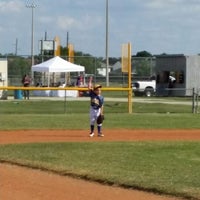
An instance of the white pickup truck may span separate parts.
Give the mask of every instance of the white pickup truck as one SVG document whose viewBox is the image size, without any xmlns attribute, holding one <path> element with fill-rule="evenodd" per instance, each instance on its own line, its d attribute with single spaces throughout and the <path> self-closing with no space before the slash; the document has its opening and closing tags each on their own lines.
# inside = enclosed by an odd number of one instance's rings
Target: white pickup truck
<svg viewBox="0 0 200 200">
<path fill-rule="evenodd" d="M 148 97 L 150 97 L 155 94 L 156 88 L 156 80 L 147 80 L 143 81 L 136 81 L 132 83 L 132 85 L 133 91 L 135 96 L 144 95 Z"/>
</svg>

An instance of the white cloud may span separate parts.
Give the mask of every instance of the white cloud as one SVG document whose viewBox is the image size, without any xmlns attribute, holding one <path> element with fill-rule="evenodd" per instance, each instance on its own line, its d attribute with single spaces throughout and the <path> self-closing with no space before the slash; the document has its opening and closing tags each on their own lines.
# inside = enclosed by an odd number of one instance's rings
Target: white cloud
<svg viewBox="0 0 200 200">
<path fill-rule="evenodd" d="M 199 12 L 200 10 L 200 1 L 196 0 L 189 0 L 191 1 L 185 0 L 146 0 L 148 1 L 143 1 L 143 3 L 142 3 L 144 7 L 155 14 L 156 14 L 155 12 L 156 10 L 157 14 L 168 14 L 173 13 L 176 15 L 181 15 L 179 14 L 184 13 L 188 14 L 188 13 L 192 14 L 195 12 Z"/>
<path fill-rule="evenodd" d="M 46 24 L 50 23 L 49 24 L 53 22 L 54 20 L 54 18 L 50 16 L 40 16 L 42 17 L 38 17 L 40 18 L 38 19 L 40 23 Z"/>
<path fill-rule="evenodd" d="M 75 28 L 79 28 L 81 25 L 81 23 L 74 18 L 65 16 L 59 16 L 57 19 L 57 23 L 59 28 L 61 28 L 61 30 L 67 30 Z"/>
<path fill-rule="evenodd" d="M 199 24 L 200 12 L 200 0 L 122 0 L 124 1 L 109 0 L 109 52 L 110 56 L 121 56 L 121 44 L 127 42 L 131 42 L 134 46 L 133 50 L 135 53 L 139 50 L 147 50 L 152 53 L 175 52 L 195 52 L 199 53 L 200 49 L 197 44 L 200 44 L 200 38 L 199 34 L 200 30 Z M 35 43 L 36 47 L 39 39 L 40 41 L 45 31 L 48 31 L 48 39 L 53 39 L 56 35 L 60 36 L 62 42 L 66 39 L 66 32 L 69 32 L 70 40 L 74 45 L 76 50 L 94 55 L 105 56 L 105 0 L 61 0 L 57 1 L 43 0 L 32 0 L 38 5 L 35 11 L 34 19 L 35 25 Z M 19 38 L 19 47 L 24 54 L 30 53 L 31 15 L 31 10 L 25 7 L 27 0 L 0 0 L 0 11 L 1 15 L 0 34 L 1 34 L 0 41 L 0 53 L 8 53 L 13 50 L 11 43 L 15 38 Z"/>
<path fill-rule="evenodd" d="M 19 13 L 21 11 L 22 7 L 26 7 L 25 6 L 21 1 L 1 1 L 0 4 L 0 11 L 1 13 L 5 13 L 10 14 L 8 13 L 14 12 Z"/>
<path fill-rule="evenodd" d="M 57 17 L 57 21 L 56 19 L 59 28 L 61 28 L 61 30 L 68 30 L 72 29 L 79 30 L 92 30 L 94 28 L 99 26 L 99 24 L 102 24 L 102 18 L 97 16 L 95 17 L 88 14 L 86 14 L 86 15 L 79 18 L 77 18 L 66 16 L 61 16 Z"/>
<path fill-rule="evenodd" d="M 178 7 L 185 4 L 186 1 L 187 3 L 191 1 L 179 0 L 147 0 L 149 1 L 144 1 L 146 6 L 153 9 L 164 9 L 172 7 Z"/>
</svg>

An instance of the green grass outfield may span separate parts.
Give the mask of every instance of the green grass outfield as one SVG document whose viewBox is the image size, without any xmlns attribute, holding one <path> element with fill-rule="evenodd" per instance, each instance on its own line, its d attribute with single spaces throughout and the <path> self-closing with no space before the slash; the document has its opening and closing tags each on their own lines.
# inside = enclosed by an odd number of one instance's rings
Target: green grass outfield
<svg viewBox="0 0 200 200">
<path fill-rule="evenodd" d="M 30 167 L 53 171 L 58 174 L 75 176 L 107 184 L 112 184 L 130 188 L 183 197 L 187 199 L 200 199 L 200 141 L 180 142 L 150 142 L 76 142 L 54 143 L 22 144 L 0 145 L 0 158 L 1 162 L 6 161 Z M 35 129 L 88 129 L 89 123 L 88 107 L 78 108 L 83 104 L 70 104 L 71 112 L 67 113 L 63 114 L 59 113 L 55 114 L 50 112 L 41 114 L 34 111 L 33 101 L 17 104 L 10 102 L 12 106 L 21 106 L 22 112 L 16 112 L 15 108 L 10 109 L 10 105 L 1 102 L 0 106 L 0 130 Z M 183 112 L 184 109 L 188 109 L 187 105 L 182 107 L 182 112 L 170 113 L 163 112 L 153 113 L 137 113 L 129 114 L 125 113 L 123 105 L 119 104 L 123 106 L 118 106 L 118 111 L 112 111 L 112 106 L 107 106 L 105 113 L 105 118 L 104 129 L 117 129 L 121 128 L 134 129 L 160 129 L 164 128 L 169 129 L 200 129 L 200 116 Z M 149 105 L 142 104 L 141 106 L 152 109 Z M 25 106 L 29 106 L 30 112 L 26 112 Z M 171 106 L 170 109 L 175 109 L 176 106 Z M 71 111 L 77 108 L 77 113 Z M 159 107 L 163 109 L 164 105 Z M 81 108 L 85 110 L 80 112 Z M 4 112 L 9 109 L 9 112 Z"/>
<path fill-rule="evenodd" d="M 197 115 L 191 114 L 158 114 L 157 113 L 151 114 L 137 114 L 115 113 L 116 114 L 110 113 L 105 113 L 105 119 L 103 127 L 105 129 L 118 129 L 122 128 L 131 129 L 200 129 L 200 115 L 196 114 Z M 41 114 L 43 115 L 37 114 L 6 114 L 0 115 L 0 130 L 31 129 L 89 129 L 89 114 L 78 113 L 80 114 Z"/>
<path fill-rule="evenodd" d="M 35 99 L 27 101 L 22 100 L 18 100 L 0 101 L 0 115 L 5 114 L 61 114 L 88 113 L 89 107 L 89 99 L 87 98 L 77 100 L 73 100 L 67 99 L 67 101 L 61 100 L 50 100 L 51 98 L 48 100 L 37 100 Z M 148 102 L 138 100 L 132 104 L 133 113 L 188 113 L 192 113 L 192 101 L 187 101 L 183 99 L 179 100 L 167 99 L 169 98 L 163 99 L 159 99 L 153 98 L 151 99 L 144 99 Z M 112 98 L 108 101 L 106 101 L 104 105 L 106 113 L 128 113 L 128 103 L 124 102 L 126 98 Z M 169 102 L 168 104 L 164 102 Z M 186 105 L 182 103 L 187 103 Z"/>
<path fill-rule="evenodd" d="M 52 171 L 62 175 L 68 175 L 107 184 L 111 184 L 122 186 L 128 188 L 138 189 L 163 194 L 168 194 L 175 196 L 184 197 L 188 199 L 200 199 L 200 175 L 199 171 L 200 167 L 200 142 L 84 142 L 67 142 L 65 143 L 49 143 L 27 144 L 4 145 L 0 145 L 0 160 L 35 168 Z"/>
</svg>

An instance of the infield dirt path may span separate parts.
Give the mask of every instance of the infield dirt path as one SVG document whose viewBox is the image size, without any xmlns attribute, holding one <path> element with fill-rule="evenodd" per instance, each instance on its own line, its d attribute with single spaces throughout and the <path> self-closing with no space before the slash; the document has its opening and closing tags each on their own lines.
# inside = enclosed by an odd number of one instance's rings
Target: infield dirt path
<svg viewBox="0 0 200 200">
<path fill-rule="evenodd" d="M 62 176 L 37 170 L 28 169 L 23 167 L 5 164 L 0 164 L 0 199 L 5 200 L 87 200 L 161 200 L 174 200 L 179 198 L 168 197 L 144 192 L 124 189 L 116 187 L 107 186 L 85 181 Z M 18 143 L 41 142 L 85 141 L 146 141 L 164 140 L 168 141 L 183 140 L 195 141 L 200 140 L 200 130 L 116 130 L 118 131 L 107 130 L 104 132 L 106 136 L 102 138 L 95 137 L 90 139 L 87 132 L 82 130 L 25 130 L 19 131 L 0 131 L 0 144 Z"/>
</svg>

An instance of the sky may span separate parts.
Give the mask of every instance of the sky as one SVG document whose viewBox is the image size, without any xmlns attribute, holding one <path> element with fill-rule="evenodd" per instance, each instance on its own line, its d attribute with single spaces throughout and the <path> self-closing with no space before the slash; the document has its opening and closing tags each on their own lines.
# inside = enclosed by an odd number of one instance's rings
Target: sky
<svg viewBox="0 0 200 200">
<path fill-rule="evenodd" d="M 57 1 L 51 0 L 32 0 L 28 1 L 24 0 L 0 0 L 0 54 L 15 53 L 17 48 L 17 55 L 31 55 L 31 35 L 32 29 L 31 25 L 32 17 L 32 9 L 25 6 L 33 4 L 37 6 L 33 9 L 34 13 L 34 54 L 39 54 L 39 41 L 45 39 L 45 31 L 47 34 L 47 40 L 53 40 L 57 35 L 60 39 L 61 45 L 65 47 L 67 42 L 67 32 L 69 37 L 69 43 L 73 44 L 75 51 L 81 51 L 97 57 L 105 57 L 106 41 L 106 0 L 61 0 Z M 108 0 L 108 53 L 109 57 L 121 57 L 121 45 L 131 42 L 132 48 L 132 56 L 138 52 L 143 51 L 147 51 L 154 55 L 163 53 L 172 54 L 176 54 L 195 55 L 200 53 L 200 0 Z"/>
</svg>

